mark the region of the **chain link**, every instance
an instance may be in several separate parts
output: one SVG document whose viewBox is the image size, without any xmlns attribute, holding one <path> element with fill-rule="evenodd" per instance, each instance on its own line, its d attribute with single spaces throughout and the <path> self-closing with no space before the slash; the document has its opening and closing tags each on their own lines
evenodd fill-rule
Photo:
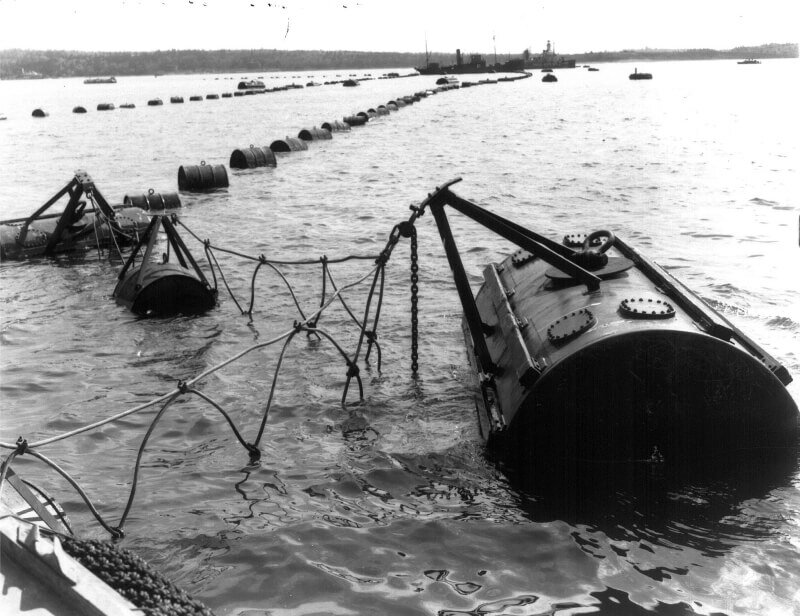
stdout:
<svg viewBox="0 0 800 616">
<path fill-rule="evenodd" d="M 410 255 L 411 305 L 411 362 L 412 374 L 416 376 L 418 369 L 418 261 L 417 238 L 416 227 L 412 226 L 411 228 L 410 247 L 411 251 Z"/>
</svg>

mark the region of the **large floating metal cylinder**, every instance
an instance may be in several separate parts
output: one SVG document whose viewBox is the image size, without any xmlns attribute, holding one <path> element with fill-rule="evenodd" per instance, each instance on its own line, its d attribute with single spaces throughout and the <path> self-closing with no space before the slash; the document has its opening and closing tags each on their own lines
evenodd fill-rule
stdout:
<svg viewBox="0 0 800 616">
<path fill-rule="evenodd" d="M 116 106 L 112 103 L 101 103 L 97 105 L 97 110 L 99 111 L 114 110 Z"/>
<path fill-rule="evenodd" d="M 146 193 L 125 195 L 123 201 L 124 205 L 130 205 L 141 208 L 145 210 L 158 210 L 180 208 L 181 202 L 178 194 L 173 192 L 161 193 L 156 193 L 152 188 Z"/>
<path fill-rule="evenodd" d="M 36 108 L 38 109 L 34 109 L 32 113 L 32 117 L 42 118 L 47 117 L 48 117 L 49 114 L 42 109 L 40 108 Z"/>
<path fill-rule="evenodd" d="M 219 188 L 224 188 L 229 186 L 228 178 L 226 169 L 224 165 L 206 165 L 204 160 L 200 165 L 188 166 L 180 166 L 178 173 L 178 182 L 179 190 L 184 191 L 195 191 L 199 192 Z"/>
<path fill-rule="evenodd" d="M 78 114 L 83 114 L 87 113 L 87 111 L 85 107 L 81 106 L 77 106 L 73 108 L 72 112 Z"/>
<path fill-rule="evenodd" d="M 304 141 L 329 140 L 332 139 L 331 131 L 325 128 L 319 128 L 315 127 L 311 129 L 303 129 L 298 133 L 298 138 Z"/>
<path fill-rule="evenodd" d="M 300 139 L 287 136 L 285 139 L 273 141 L 269 148 L 274 152 L 289 152 L 307 150 L 308 146 L 306 142 Z"/>
<path fill-rule="evenodd" d="M 184 103 L 184 98 L 180 96 L 173 96 L 169 99 L 171 103 L 176 104 Z"/>
<path fill-rule="evenodd" d="M 147 105 L 150 106 L 159 106 L 163 105 L 163 100 L 159 98 L 156 98 L 148 100 Z"/>
<path fill-rule="evenodd" d="M 117 285 L 114 291 L 115 301 L 141 316 L 169 316 L 179 314 L 191 315 L 204 313 L 216 305 L 216 294 L 209 286 L 198 278 L 191 270 L 174 263 L 157 264 L 147 263 L 141 268 L 132 269 Z"/>
<path fill-rule="evenodd" d="M 249 169 L 268 166 L 273 167 L 277 167 L 277 161 L 274 153 L 270 147 L 258 147 L 251 145 L 247 148 L 240 148 L 235 150 L 231 155 L 229 164 L 231 168 L 242 169 Z"/>
</svg>

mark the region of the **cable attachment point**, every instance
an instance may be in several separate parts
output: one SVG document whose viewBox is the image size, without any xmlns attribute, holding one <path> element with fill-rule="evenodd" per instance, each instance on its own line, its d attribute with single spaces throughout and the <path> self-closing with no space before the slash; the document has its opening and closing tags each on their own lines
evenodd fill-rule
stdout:
<svg viewBox="0 0 800 616">
<path fill-rule="evenodd" d="M 20 436 L 16 442 L 16 449 L 15 451 L 17 455 L 24 455 L 28 450 L 28 443 L 26 439 Z"/>
<path fill-rule="evenodd" d="M 124 539 L 125 535 L 124 531 L 118 527 L 111 527 L 108 529 L 112 537 L 112 539 L 117 540 Z"/>
<path fill-rule="evenodd" d="M 245 446 L 249 454 L 250 458 L 250 463 L 253 464 L 257 462 L 261 458 L 261 454 L 260 449 L 256 446 L 250 443 L 246 443 Z"/>
<path fill-rule="evenodd" d="M 304 329 L 306 327 L 303 322 L 302 322 L 295 320 L 293 323 L 293 327 L 296 333 L 298 333 Z"/>
<path fill-rule="evenodd" d="M 385 266 L 389 259 L 390 255 L 390 251 L 385 249 L 384 249 L 376 259 L 375 263 L 380 266 Z"/>
<path fill-rule="evenodd" d="M 374 330 L 365 330 L 365 336 L 368 341 L 372 343 L 376 342 L 378 336 L 376 331 Z"/>
<path fill-rule="evenodd" d="M 209 238 L 205 238 L 202 242 L 205 248 L 210 248 L 211 246 L 211 242 Z"/>
<path fill-rule="evenodd" d="M 260 263 L 262 264 L 266 264 L 267 262 L 265 255 L 261 254 L 258 258 Z"/>
<path fill-rule="evenodd" d="M 400 235 L 406 238 L 411 237 L 414 231 L 414 224 L 408 221 L 404 221 L 398 224 L 398 228 Z"/>
<path fill-rule="evenodd" d="M 170 216 L 170 220 L 173 224 L 177 225 L 179 222 L 178 216 L 176 213 L 172 213 Z"/>
<path fill-rule="evenodd" d="M 188 387 L 185 381 L 179 380 L 177 384 L 177 388 L 180 393 L 185 395 L 188 391 Z"/>
<path fill-rule="evenodd" d="M 348 366 L 347 377 L 350 378 L 355 376 L 356 378 L 360 374 L 360 370 L 357 364 L 349 360 L 347 363 Z"/>
</svg>

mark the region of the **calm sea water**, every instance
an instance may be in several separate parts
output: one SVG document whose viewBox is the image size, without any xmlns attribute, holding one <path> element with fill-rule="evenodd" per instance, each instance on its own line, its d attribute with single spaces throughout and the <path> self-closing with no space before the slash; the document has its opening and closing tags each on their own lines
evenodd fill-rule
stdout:
<svg viewBox="0 0 800 616">
<path fill-rule="evenodd" d="M 137 497 L 122 542 L 221 615 L 402 614 L 796 614 L 800 600 L 800 461 L 797 450 L 778 452 L 765 461 L 722 460 L 692 474 L 653 476 L 634 468 L 589 469 L 573 484 L 507 475 L 482 455 L 455 291 L 433 220 L 420 219 L 420 379 L 411 379 L 407 241 L 400 242 L 390 262 L 379 337 L 383 364 L 362 365 L 365 402 L 357 409 L 367 430 L 348 433 L 348 415 L 339 405 L 347 367 L 331 344 L 297 335 L 283 360 L 258 466 L 251 466 L 221 415 L 197 397 L 184 396 L 167 412 L 146 449 Z M 608 227 L 666 267 L 775 355 L 797 378 L 800 373 L 800 285 L 798 281 L 798 60 L 780 60 L 747 67 L 730 62 L 653 63 L 638 67 L 655 75 L 649 83 L 628 81 L 634 65 L 614 64 L 559 72 L 556 85 L 532 79 L 442 93 L 298 153 L 279 157 L 278 168 L 231 172 L 229 190 L 182 197 L 182 222 L 213 244 L 255 256 L 294 259 L 377 254 L 392 228 L 439 183 L 461 175 L 455 192 L 551 237 Z M 85 85 L 78 79 L 0 83 L 0 218 L 29 214 L 84 168 L 111 203 L 134 191 L 176 191 L 178 166 L 205 162 L 226 164 L 234 148 L 271 141 L 432 86 L 435 77 L 366 81 L 358 89 L 333 86 L 189 103 L 188 96 L 231 91 L 242 74 L 121 78 L 116 85 Z M 222 287 L 219 307 L 202 317 L 141 321 L 110 299 L 120 262 L 92 253 L 0 265 L 2 442 L 50 437 L 141 404 L 233 356 L 290 328 L 298 313 L 279 276 L 263 267 L 257 276 L 253 320 L 243 317 Z M 82 483 L 102 514 L 115 523 L 123 510 L 139 445 L 156 412 L 152 410 L 41 449 Z M 225 408 L 251 441 L 256 435 L 281 347 L 273 346 L 245 356 L 197 386 Z M 485 263 L 502 259 L 513 247 L 454 214 L 451 221 L 475 287 Z M 83 536 L 104 537 L 70 486 L 35 460 L 23 456 L 15 468 L 57 496 Z M 320 304 L 321 266 L 282 268 L 307 313 Z M 240 302 L 248 302 L 254 262 L 217 252 L 225 276 Z M 341 305 L 334 305 L 319 321 L 351 353 L 358 334 Z M 264 74 L 268 86 L 336 79 L 335 73 Z M 331 266 L 338 286 L 369 272 L 369 260 Z M 367 287 L 363 284 L 344 295 L 361 315 Z M 100 102 L 136 103 L 136 109 L 95 112 Z M 36 106 L 51 113 L 45 120 L 29 116 Z M 190 248 L 201 258 L 201 245 L 184 233 Z M 166 103 L 172 94 L 186 97 L 183 106 Z M 166 100 L 163 107 L 145 106 L 153 96 Z M 85 116 L 70 113 L 79 103 L 90 110 Z M 800 400 L 797 381 L 789 389 Z"/>
</svg>

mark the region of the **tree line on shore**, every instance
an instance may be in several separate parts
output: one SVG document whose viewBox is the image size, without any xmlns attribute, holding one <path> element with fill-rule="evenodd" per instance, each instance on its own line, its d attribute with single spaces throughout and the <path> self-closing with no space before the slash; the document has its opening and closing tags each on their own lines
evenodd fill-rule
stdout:
<svg viewBox="0 0 800 616">
<path fill-rule="evenodd" d="M 213 73 L 358 69 L 371 69 L 413 67 L 426 64 L 424 54 L 414 53 L 304 50 L 172 50 L 141 52 L 86 52 L 80 51 L 0 49 L 0 78 L 12 79 L 35 75 L 47 77 L 80 77 L 159 74 Z M 777 58 L 798 57 L 798 44 L 772 44 L 718 51 L 711 49 L 667 50 L 651 49 L 593 52 L 564 55 L 581 63 L 594 62 L 744 58 Z M 431 53 L 428 61 L 446 65 L 455 63 L 455 54 Z M 497 55 L 498 63 L 514 57 L 508 54 Z M 485 54 L 490 63 L 495 59 L 491 54 Z"/>
</svg>

